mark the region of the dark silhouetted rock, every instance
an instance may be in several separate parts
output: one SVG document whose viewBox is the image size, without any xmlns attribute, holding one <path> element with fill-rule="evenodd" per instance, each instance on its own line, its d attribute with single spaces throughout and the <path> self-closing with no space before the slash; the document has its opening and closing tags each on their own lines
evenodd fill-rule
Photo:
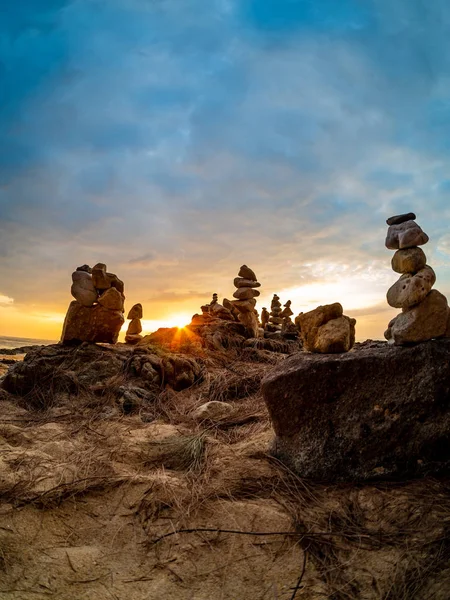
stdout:
<svg viewBox="0 0 450 600">
<path fill-rule="evenodd" d="M 128 314 L 127 319 L 132 319 L 130 320 L 138 319 L 142 319 L 143 317 L 143 313 L 142 304 L 138 303 L 134 305 L 133 305 Z"/>
<path fill-rule="evenodd" d="M 303 477 L 333 481 L 364 480 L 381 476 L 398 478 L 450 471 L 450 340 L 442 339 L 408 347 L 397 347 L 380 342 L 357 346 L 353 351 L 339 356 L 301 353 L 287 359 L 262 381 L 262 389 L 276 435 L 272 453 Z"/>
<path fill-rule="evenodd" d="M 242 265 L 240 268 L 238 275 L 239 278 L 243 278 L 252 281 L 256 282 L 257 278 L 253 270 L 251 269 L 246 265 Z"/>
<path fill-rule="evenodd" d="M 416 219 L 416 215 L 411 212 L 409 213 L 393 216 L 391 217 L 386 220 L 387 225 L 391 226 L 392 225 L 398 225 L 403 223 L 407 221 L 413 221 Z"/>
</svg>

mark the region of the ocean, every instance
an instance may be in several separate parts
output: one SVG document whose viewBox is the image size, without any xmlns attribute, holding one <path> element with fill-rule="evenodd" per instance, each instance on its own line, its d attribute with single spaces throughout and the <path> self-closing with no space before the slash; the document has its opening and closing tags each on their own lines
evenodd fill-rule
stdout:
<svg viewBox="0 0 450 600">
<path fill-rule="evenodd" d="M 46 345 L 58 343 L 56 340 L 33 339 L 27 338 L 11 337 L 5 336 L 0 336 L 0 354 L 2 349 L 12 349 L 26 346 L 39 345 Z"/>
</svg>

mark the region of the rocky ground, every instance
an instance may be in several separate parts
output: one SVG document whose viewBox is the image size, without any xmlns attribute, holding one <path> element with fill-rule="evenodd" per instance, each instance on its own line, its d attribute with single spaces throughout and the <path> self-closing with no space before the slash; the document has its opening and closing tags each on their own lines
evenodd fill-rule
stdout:
<svg viewBox="0 0 450 600">
<path fill-rule="evenodd" d="M 49 346 L 28 353 L 24 362 L 10 367 L 1 389 L 0 450 L 0 599 L 129 600 L 212 600 L 376 599 L 391 600 L 447 600 L 450 587 L 450 489 L 449 480 L 425 478 L 407 481 L 325 485 L 299 478 L 268 454 L 273 434 L 260 390 L 260 380 L 300 348 L 290 344 L 245 340 L 237 335 L 216 335 L 203 345 L 188 339 L 177 340 L 167 332 L 139 347 L 86 345 L 74 347 Z M 229 404 L 225 416 L 199 417 L 198 408 L 209 401 Z"/>
</svg>

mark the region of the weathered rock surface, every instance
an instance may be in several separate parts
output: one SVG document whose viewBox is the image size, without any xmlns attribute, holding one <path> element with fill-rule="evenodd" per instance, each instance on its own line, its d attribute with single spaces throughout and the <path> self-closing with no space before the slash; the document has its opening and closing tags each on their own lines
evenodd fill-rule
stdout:
<svg viewBox="0 0 450 600">
<path fill-rule="evenodd" d="M 117 395 L 118 401 L 123 397 L 125 388 L 134 390 L 143 388 L 159 394 L 161 385 L 166 385 L 178 391 L 190 386 L 201 378 L 203 368 L 194 358 L 180 354 L 167 354 L 163 351 L 161 356 L 154 354 L 152 350 L 144 347 L 123 345 L 103 346 L 88 343 L 84 343 L 76 347 L 66 346 L 58 344 L 41 347 L 28 353 L 23 361 L 12 366 L 1 383 L 0 387 L 13 394 L 25 397 L 25 402 L 37 408 L 43 408 L 53 402 L 57 402 L 58 394 L 78 394 L 84 390 L 92 393 Z"/>
<path fill-rule="evenodd" d="M 313 347 L 313 352 L 326 353 L 338 353 L 347 352 L 353 347 L 355 340 L 355 330 L 356 320 L 346 316 L 342 316 L 336 319 L 333 319 L 318 328 Z"/>
<path fill-rule="evenodd" d="M 416 219 L 416 215 L 412 212 L 408 213 L 394 216 L 391 217 L 386 220 L 387 225 L 391 226 L 392 225 L 397 225 L 407 221 L 413 221 Z"/>
<path fill-rule="evenodd" d="M 401 223 L 397 225 L 391 225 L 388 230 L 385 244 L 387 248 L 392 250 L 409 248 L 426 244 L 429 239 L 428 235 L 412 220 Z"/>
<path fill-rule="evenodd" d="M 72 273 L 72 279 L 71 294 L 79 303 L 86 307 L 92 306 L 97 300 L 98 294 L 93 283 L 92 277 L 85 269 L 80 267 L 76 271 Z"/>
<path fill-rule="evenodd" d="M 391 262 L 392 268 L 395 272 L 403 274 L 406 273 L 416 273 L 426 266 L 426 256 L 422 249 L 417 247 L 407 249 L 397 250 L 394 255 Z"/>
<path fill-rule="evenodd" d="M 123 296 L 115 287 L 109 287 L 98 299 L 98 303 L 104 307 L 110 310 L 115 311 L 119 311 L 123 312 L 124 306 L 124 301 Z"/>
<path fill-rule="evenodd" d="M 382 342 L 360 347 L 340 356 L 299 353 L 285 361 L 262 381 L 262 389 L 276 435 L 272 452 L 302 477 L 333 481 L 352 481 L 369 479 L 375 477 L 402 477 L 449 472 L 450 465 L 450 340 L 442 339 L 408 347 L 395 347 Z"/>
<path fill-rule="evenodd" d="M 83 306 L 76 301 L 72 301 L 70 305 L 64 322 L 61 343 L 79 343 L 84 341 L 88 342 L 109 343 L 113 344 L 117 342 L 118 336 L 124 321 L 123 313 L 118 310 L 110 310 L 99 304 L 89 308 Z"/>
<path fill-rule="evenodd" d="M 402 275 L 399 279 L 387 292 L 387 300 L 389 305 L 393 307 L 407 309 L 423 301 L 431 290 L 436 280 L 436 276 L 433 270 L 430 266 L 426 266 L 414 275 L 407 273 Z"/>
<path fill-rule="evenodd" d="M 445 296 L 436 290 L 432 290 L 421 303 L 395 317 L 389 324 L 385 336 L 388 340 L 392 340 L 397 345 L 421 342 L 444 336 L 446 332 L 449 312 L 448 302 Z"/>
</svg>

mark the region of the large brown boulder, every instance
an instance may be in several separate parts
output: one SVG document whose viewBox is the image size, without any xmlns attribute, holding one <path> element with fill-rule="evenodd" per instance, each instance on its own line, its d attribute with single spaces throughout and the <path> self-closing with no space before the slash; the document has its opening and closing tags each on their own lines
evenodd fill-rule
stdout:
<svg viewBox="0 0 450 600">
<path fill-rule="evenodd" d="M 303 343 L 305 349 L 311 352 L 324 353 L 339 353 L 349 351 L 353 346 L 355 339 L 355 328 L 356 320 L 343 315 L 343 309 L 340 303 L 320 306 L 313 310 L 299 315 L 296 320 L 300 329 Z"/>
<path fill-rule="evenodd" d="M 100 304 L 97 304 L 92 307 L 84 307 L 76 301 L 72 301 L 70 305 L 64 322 L 61 342 L 66 344 L 69 343 L 92 342 L 113 344 L 117 342 L 120 330 L 124 322 L 124 318 L 123 313 L 119 310 L 110 310 L 104 307 Z"/>
<path fill-rule="evenodd" d="M 286 360 L 262 381 L 262 389 L 276 435 L 272 453 L 301 476 L 320 480 L 339 481 L 365 480 L 375 477 L 401 477 L 450 472 L 450 340 L 442 339 L 408 347 L 398 347 L 381 342 L 368 345 L 357 345 L 351 352 L 337 356 L 300 353 Z"/>
</svg>

